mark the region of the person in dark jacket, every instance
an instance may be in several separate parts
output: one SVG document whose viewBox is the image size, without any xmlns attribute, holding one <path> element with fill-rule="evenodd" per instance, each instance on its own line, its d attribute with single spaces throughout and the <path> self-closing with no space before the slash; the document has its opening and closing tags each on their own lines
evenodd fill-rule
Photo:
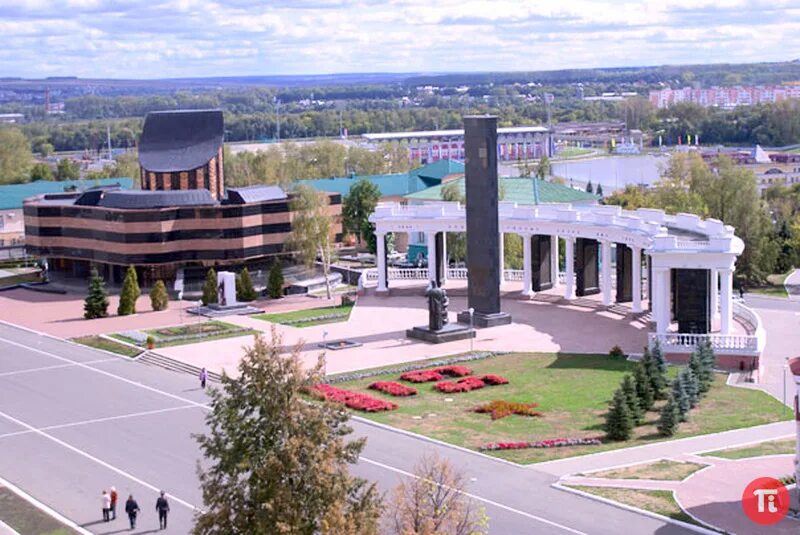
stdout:
<svg viewBox="0 0 800 535">
<path fill-rule="evenodd" d="M 156 511 L 158 512 L 159 518 L 160 529 L 167 529 L 167 517 L 170 510 L 169 504 L 165 496 L 165 491 L 162 490 L 159 497 L 156 502 Z"/>
<path fill-rule="evenodd" d="M 136 525 L 137 514 L 140 510 L 138 504 L 135 500 L 132 495 L 129 495 L 125 505 L 125 510 L 128 516 L 130 523 L 130 528 L 131 530 L 135 529 Z"/>
</svg>

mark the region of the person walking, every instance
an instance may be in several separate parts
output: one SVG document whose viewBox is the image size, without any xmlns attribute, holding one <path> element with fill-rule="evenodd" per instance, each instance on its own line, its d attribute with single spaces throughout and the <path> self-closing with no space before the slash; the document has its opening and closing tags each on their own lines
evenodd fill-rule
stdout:
<svg viewBox="0 0 800 535">
<path fill-rule="evenodd" d="M 199 374 L 199 378 L 202 390 L 203 389 L 205 389 L 208 375 L 207 374 L 206 368 L 202 368 Z"/>
<path fill-rule="evenodd" d="M 116 511 L 118 499 L 118 494 L 114 486 L 110 486 L 110 520 L 116 520 Z"/>
<path fill-rule="evenodd" d="M 168 513 L 170 509 L 168 501 L 165 496 L 165 491 L 162 490 L 159 497 L 156 502 L 156 511 L 158 512 L 160 529 L 167 529 L 167 519 Z"/>
<path fill-rule="evenodd" d="M 109 493 L 105 490 L 103 490 L 101 499 L 102 501 L 102 507 L 103 521 L 108 523 L 109 519 L 109 515 L 111 504 L 111 499 Z"/>
<path fill-rule="evenodd" d="M 129 495 L 125 505 L 125 510 L 128 516 L 130 523 L 130 528 L 131 530 L 135 529 L 136 525 L 137 514 L 140 510 L 138 504 L 135 500 L 132 495 Z"/>
</svg>

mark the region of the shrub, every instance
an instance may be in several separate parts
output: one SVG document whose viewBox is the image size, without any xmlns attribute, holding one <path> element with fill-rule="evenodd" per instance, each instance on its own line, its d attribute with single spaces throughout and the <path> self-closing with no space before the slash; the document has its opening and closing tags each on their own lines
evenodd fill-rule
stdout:
<svg viewBox="0 0 800 535">
<path fill-rule="evenodd" d="M 625 394 L 622 389 L 618 389 L 615 393 L 612 403 L 606 416 L 606 420 L 605 427 L 607 435 L 610 440 L 620 441 L 627 440 L 631 437 L 633 426 L 633 420 L 631 416 Z"/>
<path fill-rule="evenodd" d="M 657 426 L 659 433 L 663 436 L 673 436 L 677 430 L 679 425 L 680 415 L 677 404 L 671 395 L 661 410 L 659 421 Z"/>
<path fill-rule="evenodd" d="M 418 393 L 416 389 L 391 381 L 379 381 L 371 384 L 367 387 L 370 389 L 376 390 L 393 396 L 400 397 L 412 396 Z"/>
<path fill-rule="evenodd" d="M 276 257 L 271 267 L 268 278 L 267 289 L 267 293 L 270 298 L 276 299 L 283 296 L 283 291 L 284 279 L 280 262 Z"/>
<path fill-rule="evenodd" d="M 311 391 L 312 395 L 325 400 L 343 404 L 349 408 L 366 412 L 376 412 L 393 410 L 398 407 L 396 404 L 375 398 L 366 394 L 350 391 L 325 384 L 315 385 Z"/>
<path fill-rule="evenodd" d="M 107 309 L 109 304 L 106 291 L 103 280 L 95 268 L 93 267 L 90 274 L 90 280 L 88 293 L 84 305 L 84 315 L 85 319 L 91 319 L 105 317 L 108 315 Z"/>
<path fill-rule="evenodd" d="M 136 313 L 136 301 L 141 293 L 138 283 L 138 278 L 135 268 L 131 265 L 127 269 L 122 288 L 117 313 L 122 316 Z"/>
<path fill-rule="evenodd" d="M 480 447 L 479 449 L 485 451 L 508 450 L 519 449 L 542 448 L 548 448 L 574 446 L 587 445 L 599 445 L 603 442 L 597 438 L 558 438 L 532 442 L 523 441 L 517 442 L 506 442 L 490 443 Z"/>
<path fill-rule="evenodd" d="M 511 402 L 503 400 L 494 400 L 490 402 L 476 407 L 472 411 L 478 413 L 489 413 L 492 420 L 500 419 L 512 414 L 523 416 L 536 417 L 541 417 L 543 413 L 533 410 L 539 405 L 536 403 L 527 403 Z"/>
<path fill-rule="evenodd" d="M 154 337 L 152 335 L 148 335 L 146 341 L 146 346 L 149 350 L 156 346 L 155 345 L 156 341 Z"/>
<path fill-rule="evenodd" d="M 237 300 L 246 302 L 255 300 L 258 296 L 258 295 L 253 286 L 252 280 L 247 267 L 244 267 L 236 278 L 236 288 Z"/>
<path fill-rule="evenodd" d="M 497 385 L 501 385 L 508 384 L 509 380 L 502 376 L 492 374 L 488 374 L 480 377 L 481 380 L 488 385 L 494 386 Z"/>
<path fill-rule="evenodd" d="M 467 376 L 472 374 L 472 370 L 466 366 L 454 365 L 437 368 L 438 369 L 434 370 L 443 375 L 454 377 L 462 377 Z"/>
<path fill-rule="evenodd" d="M 609 352 L 609 356 L 614 357 L 623 357 L 626 355 L 625 354 L 621 348 L 617 345 L 616 345 L 612 347 L 612 348 Z"/>
<path fill-rule="evenodd" d="M 465 377 L 455 382 L 449 381 L 441 381 L 435 384 L 434 388 L 440 392 L 445 393 L 457 393 L 468 392 L 482 388 L 487 385 L 480 379 L 475 377 Z"/>
<path fill-rule="evenodd" d="M 169 296 L 165 285 L 162 280 L 158 280 L 151 289 L 150 294 L 151 308 L 155 311 L 161 311 L 167 309 L 169 300 Z"/>
<path fill-rule="evenodd" d="M 414 383 L 421 383 L 435 381 L 439 381 L 443 379 L 443 376 L 438 371 L 432 370 L 419 370 L 403 373 L 400 377 L 400 379 L 406 381 Z"/>
<path fill-rule="evenodd" d="M 202 298 L 201 300 L 203 305 L 215 304 L 219 302 L 216 271 L 212 268 L 210 268 L 207 273 L 202 292 Z"/>
</svg>

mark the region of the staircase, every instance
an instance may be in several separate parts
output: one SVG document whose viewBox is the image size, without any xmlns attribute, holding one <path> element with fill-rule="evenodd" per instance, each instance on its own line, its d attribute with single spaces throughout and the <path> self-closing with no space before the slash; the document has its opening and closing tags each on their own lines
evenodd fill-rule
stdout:
<svg viewBox="0 0 800 535">
<path fill-rule="evenodd" d="M 201 368 L 149 351 L 144 351 L 136 360 L 143 363 L 178 373 L 188 374 L 198 378 Z M 221 380 L 221 375 L 215 372 L 207 371 L 208 380 L 219 383 Z"/>
</svg>

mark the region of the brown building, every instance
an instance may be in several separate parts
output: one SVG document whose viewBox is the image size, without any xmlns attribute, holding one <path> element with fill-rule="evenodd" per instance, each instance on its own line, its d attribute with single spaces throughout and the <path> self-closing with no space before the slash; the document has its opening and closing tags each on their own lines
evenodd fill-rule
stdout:
<svg viewBox="0 0 800 535">
<path fill-rule="evenodd" d="M 209 266 L 267 265 L 274 256 L 285 252 L 284 245 L 291 231 L 290 196 L 277 186 L 257 186 L 225 189 L 222 156 L 222 114 L 217 111 L 151 113 L 146 118 L 140 146 L 140 155 L 142 190 L 125 190 L 115 187 L 99 187 L 80 193 L 47 194 L 27 199 L 23 205 L 28 253 L 48 258 L 50 269 L 84 277 L 94 264 L 111 283 L 120 282 L 128 265 L 135 265 L 145 286 L 157 279 L 172 280 L 180 268 L 186 269 L 186 279 L 200 278 Z M 337 241 L 341 239 L 341 195 L 330 194 L 330 213 L 336 220 Z M 167 116 L 173 118 L 180 128 L 166 120 Z"/>
</svg>

